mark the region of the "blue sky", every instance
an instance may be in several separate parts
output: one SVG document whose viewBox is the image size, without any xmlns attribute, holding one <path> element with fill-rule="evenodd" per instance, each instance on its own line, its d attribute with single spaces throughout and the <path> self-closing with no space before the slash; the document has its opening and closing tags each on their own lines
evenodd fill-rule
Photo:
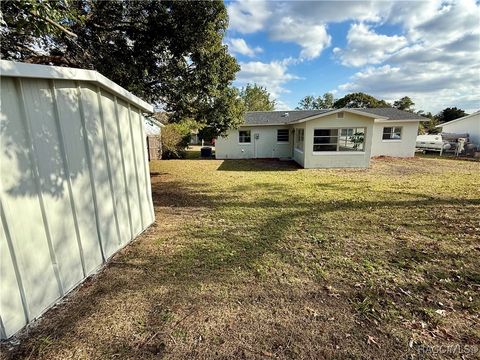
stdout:
<svg viewBox="0 0 480 360">
<path fill-rule="evenodd" d="M 415 108 L 435 113 L 446 107 L 455 106 L 471 111 L 480 109 L 480 7 L 478 1 L 466 0 L 457 2 L 445 1 L 401 1 L 397 2 L 377 1 L 275 1 L 248 0 L 226 2 L 230 21 L 225 42 L 229 47 L 230 53 L 236 57 L 242 69 L 237 75 L 235 85 L 240 87 L 248 83 L 256 83 L 266 87 L 277 101 L 277 109 L 293 109 L 304 96 L 333 92 L 336 99 L 349 92 L 362 91 L 392 102 L 403 96 L 410 96 L 416 104 Z"/>
</svg>

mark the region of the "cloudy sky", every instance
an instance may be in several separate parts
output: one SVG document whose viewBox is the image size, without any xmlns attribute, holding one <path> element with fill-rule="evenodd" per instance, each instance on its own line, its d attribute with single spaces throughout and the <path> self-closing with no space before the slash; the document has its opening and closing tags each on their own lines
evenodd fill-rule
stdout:
<svg viewBox="0 0 480 360">
<path fill-rule="evenodd" d="M 230 21 L 226 39 L 230 51 L 238 60 L 242 68 L 234 85 L 241 86 L 249 82 L 265 86 L 277 100 L 279 109 L 293 109 L 304 95 L 321 95 L 326 92 L 333 92 L 336 99 L 350 92 L 362 91 L 389 101 L 408 95 L 416 102 L 415 108 L 435 113 L 446 107 L 455 106 L 471 111 L 480 109 L 480 1 L 462 0 L 457 2 L 443 1 L 400 1 L 396 2 L 378 1 L 255 1 L 226 1 Z"/>
</svg>

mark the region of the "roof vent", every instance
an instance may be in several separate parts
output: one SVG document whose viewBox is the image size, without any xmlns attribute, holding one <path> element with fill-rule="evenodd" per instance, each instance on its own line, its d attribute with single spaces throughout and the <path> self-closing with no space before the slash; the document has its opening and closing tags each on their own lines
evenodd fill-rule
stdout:
<svg viewBox="0 0 480 360">
<path fill-rule="evenodd" d="M 344 112 L 338 112 L 337 114 L 337 118 L 344 118 Z"/>
<path fill-rule="evenodd" d="M 287 113 L 286 111 L 283 115 L 282 113 L 282 117 L 288 117 L 289 115 L 288 111 Z"/>
</svg>

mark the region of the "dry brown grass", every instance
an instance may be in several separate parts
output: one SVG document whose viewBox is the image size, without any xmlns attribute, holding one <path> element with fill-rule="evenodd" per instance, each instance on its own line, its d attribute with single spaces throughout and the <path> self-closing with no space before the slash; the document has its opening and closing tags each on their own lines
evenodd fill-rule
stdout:
<svg viewBox="0 0 480 360">
<path fill-rule="evenodd" d="M 480 343 L 479 319 L 480 261 L 480 164 L 447 160 L 419 159 L 397 160 L 375 160 L 368 170 L 304 170 L 285 162 L 255 161 L 163 161 L 152 164 L 152 182 L 157 222 L 133 243 L 116 255 L 102 272 L 82 285 L 66 302 L 51 310 L 27 332 L 19 336 L 20 344 L 11 348 L 3 343 L 3 357 L 41 359 L 148 359 L 167 358 L 172 359 L 365 358 L 459 358 L 461 351 L 446 354 L 418 353 L 422 349 L 438 350 L 447 345 L 459 346 L 466 358 L 480 356 L 466 352 Z"/>
</svg>

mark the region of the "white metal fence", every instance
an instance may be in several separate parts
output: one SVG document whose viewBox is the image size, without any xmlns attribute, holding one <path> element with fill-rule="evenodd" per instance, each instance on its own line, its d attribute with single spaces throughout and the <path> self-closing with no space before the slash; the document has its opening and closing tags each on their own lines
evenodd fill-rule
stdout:
<svg viewBox="0 0 480 360">
<path fill-rule="evenodd" d="M 1 171 L 0 206 L 0 338 L 7 338 L 37 317 L 102 265 L 115 252 L 134 238 L 153 222 L 154 218 L 142 112 L 152 112 L 152 107 L 96 72 L 84 70 L 21 64 L 2 61 L 0 129 L 1 135 L 0 167 Z"/>
</svg>

